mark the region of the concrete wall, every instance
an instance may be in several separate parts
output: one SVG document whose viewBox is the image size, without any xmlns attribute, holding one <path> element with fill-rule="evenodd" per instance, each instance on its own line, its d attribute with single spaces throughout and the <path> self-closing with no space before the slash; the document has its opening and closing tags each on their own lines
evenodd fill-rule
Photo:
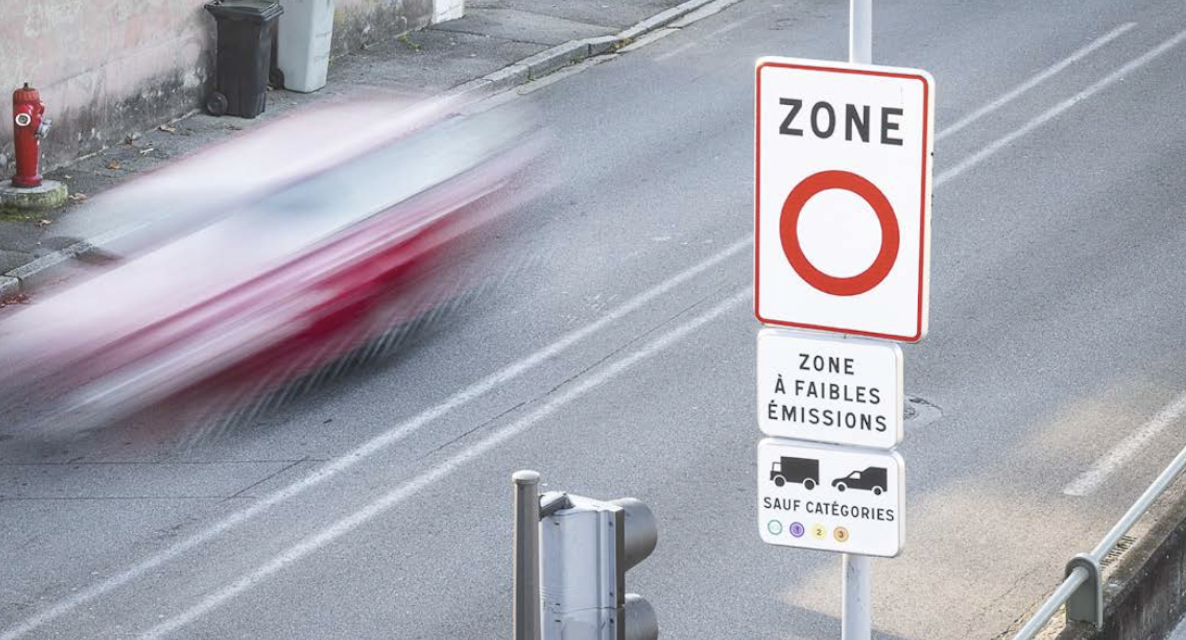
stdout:
<svg viewBox="0 0 1186 640">
<path fill-rule="evenodd" d="M 207 0 L 0 0 L 0 154 L 9 160 L 2 174 L 10 172 L 12 151 L 11 91 L 26 81 L 40 90 L 55 128 L 43 147 L 47 167 L 59 166 L 198 108 L 213 71 L 214 21 L 203 8 Z M 428 24 L 460 15 L 462 0 L 336 0 L 334 50 L 338 56 L 374 40 L 391 37 Z"/>
<path fill-rule="evenodd" d="M 335 31 L 333 41 L 333 55 L 338 56 L 358 49 L 361 45 L 423 27 L 442 20 L 435 19 L 436 7 L 451 4 L 462 0 L 335 0 Z"/>
</svg>

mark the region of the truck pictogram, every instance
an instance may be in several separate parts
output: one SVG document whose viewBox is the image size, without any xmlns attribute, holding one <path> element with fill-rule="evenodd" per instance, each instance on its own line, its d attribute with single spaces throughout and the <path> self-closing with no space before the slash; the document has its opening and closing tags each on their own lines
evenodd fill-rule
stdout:
<svg viewBox="0 0 1186 640">
<path fill-rule="evenodd" d="M 781 487 L 788 483 L 800 483 L 805 489 L 810 490 L 819 484 L 819 460 L 784 456 L 772 463 L 770 478 L 776 486 Z"/>
</svg>

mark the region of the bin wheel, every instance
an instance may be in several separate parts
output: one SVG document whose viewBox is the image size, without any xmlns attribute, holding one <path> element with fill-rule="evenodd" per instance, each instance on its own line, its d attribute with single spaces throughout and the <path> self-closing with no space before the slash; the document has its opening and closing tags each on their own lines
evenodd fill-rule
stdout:
<svg viewBox="0 0 1186 640">
<path fill-rule="evenodd" d="M 285 86 L 285 79 L 284 72 L 278 68 L 272 68 L 269 73 L 269 85 L 274 89 L 283 89 Z"/>
<path fill-rule="evenodd" d="M 229 106 L 228 98 L 223 93 L 215 91 L 207 96 L 205 105 L 209 114 L 215 116 L 222 116 L 226 114 Z"/>
</svg>

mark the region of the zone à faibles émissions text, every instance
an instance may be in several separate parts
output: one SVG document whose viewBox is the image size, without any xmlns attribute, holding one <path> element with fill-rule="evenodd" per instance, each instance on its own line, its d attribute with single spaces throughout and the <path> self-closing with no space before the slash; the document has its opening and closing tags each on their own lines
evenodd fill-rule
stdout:
<svg viewBox="0 0 1186 640">
<path fill-rule="evenodd" d="M 765 408 L 768 420 L 790 422 L 806 425 L 844 428 L 855 430 L 883 432 L 888 429 L 887 416 L 839 408 L 806 407 L 795 403 L 781 403 L 776 399 L 772 399 Z M 796 379 L 793 382 L 794 397 L 798 398 L 842 402 L 846 405 L 879 405 L 882 399 L 878 388 L 844 383 L 824 382 Z M 780 373 L 775 384 L 774 393 L 786 395 L 787 391 Z"/>
</svg>

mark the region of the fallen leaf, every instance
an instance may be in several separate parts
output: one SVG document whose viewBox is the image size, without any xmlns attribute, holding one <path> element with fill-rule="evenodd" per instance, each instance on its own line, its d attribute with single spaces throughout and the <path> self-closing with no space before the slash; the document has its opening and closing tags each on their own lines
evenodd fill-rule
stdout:
<svg viewBox="0 0 1186 640">
<path fill-rule="evenodd" d="M 158 126 L 158 130 L 170 133 L 176 133 L 177 130 L 176 127 L 166 124 Z"/>
<path fill-rule="evenodd" d="M 151 147 L 139 150 L 139 154 L 143 156 L 153 152 L 155 148 Z"/>
<path fill-rule="evenodd" d="M 38 225 L 43 227 L 52 224 L 53 221 L 48 219 L 41 219 L 38 221 Z"/>
<path fill-rule="evenodd" d="M 85 194 L 81 193 L 74 193 L 67 196 L 70 201 L 78 202 L 84 201 L 89 197 Z"/>
<path fill-rule="evenodd" d="M 113 170 L 117 170 L 121 168 L 121 163 L 117 160 L 112 160 L 105 166 L 109 169 Z"/>
</svg>

